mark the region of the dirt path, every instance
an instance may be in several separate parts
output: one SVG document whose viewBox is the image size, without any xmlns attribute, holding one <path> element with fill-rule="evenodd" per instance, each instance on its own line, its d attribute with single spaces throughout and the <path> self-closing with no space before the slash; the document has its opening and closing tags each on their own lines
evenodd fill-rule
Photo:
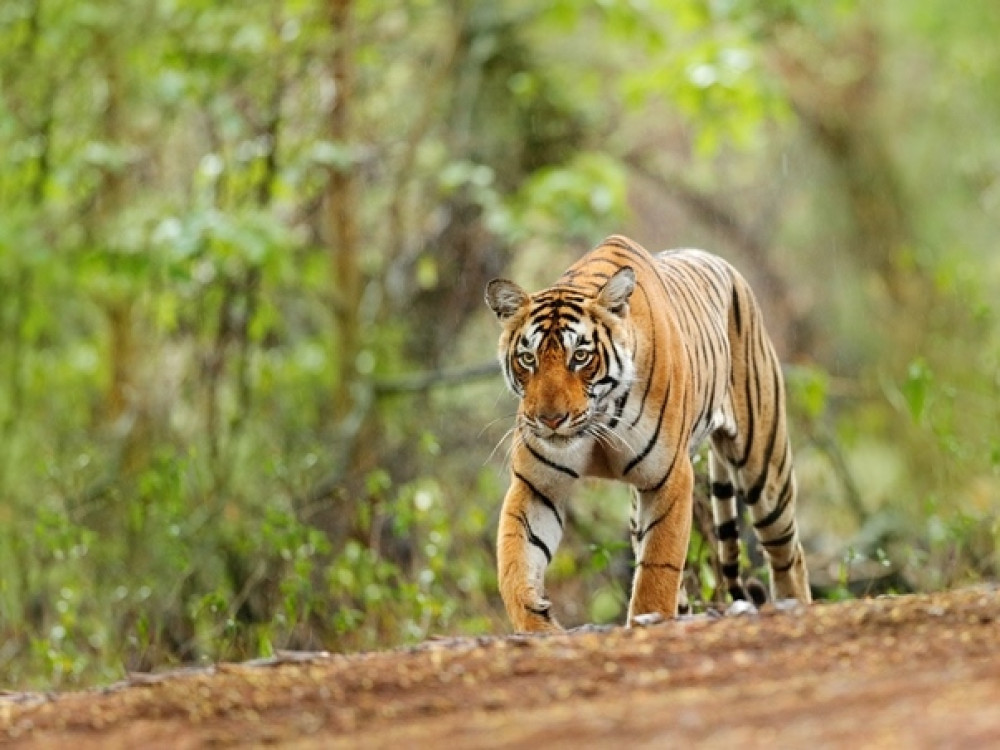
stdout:
<svg viewBox="0 0 1000 750">
<path fill-rule="evenodd" d="M 825 604 L 784 612 L 766 609 L 759 615 L 673 622 L 644 629 L 571 634 L 557 637 L 433 641 L 411 650 L 348 656 L 322 656 L 271 665 L 222 665 L 203 672 L 174 674 L 97 691 L 55 696 L 0 696 L 0 739 L 19 747 L 127 748 L 224 746 L 268 743 L 294 747 L 475 748 L 525 746 L 550 748 L 707 746 L 722 747 L 1000 747 L 1000 589 L 981 587 L 940 594 Z"/>
</svg>

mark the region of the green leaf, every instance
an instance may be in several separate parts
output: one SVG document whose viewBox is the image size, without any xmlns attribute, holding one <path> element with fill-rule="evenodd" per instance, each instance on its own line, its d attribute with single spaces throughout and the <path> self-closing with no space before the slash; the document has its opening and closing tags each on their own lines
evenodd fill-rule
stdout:
<svg viewBox="0 0 1000 750">
<path fill-rule="evenodd" d="M 790 401 L 811 420 L 815 420 L 825 412 L 829 393 L 829 375 L 819 367 L 797 366 L 788 369 L 786 378 L 788 385 Z"/>
<path fill-rule="evenodd" d="M 910 363 L 908 367 L 906 377 L 899 388 L 913 420 L 918 423 L 922 422 L 925 416 L 934 380 L 933 374 L 924 358 L 918 358 Z"/>
</svg>

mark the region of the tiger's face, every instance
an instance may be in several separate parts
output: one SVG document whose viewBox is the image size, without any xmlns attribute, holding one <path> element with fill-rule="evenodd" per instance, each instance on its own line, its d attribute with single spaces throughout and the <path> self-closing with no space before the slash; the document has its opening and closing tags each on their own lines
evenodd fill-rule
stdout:
<svg viewBox="0 0 1000 750">
<path fill-rule="evenodd" d="M 567 442 L 593 432 L 602 417 L 614 411 L 616 399 L 625 393 L 634 376 L 633 350 L 634 334 L 630 320 L 628 301 L 636 284 L 634 271 L 627 267 L 619 269 L 592 297 L 575 288 L 553 287 L 529 296 L 521 287 L 505 279 L 495 279 L 487 285 L 486 299 L 503 326 L 499 347 L 499 358 L 507 385 L 519 399 L 520 426 L 540 438 L 553 443 Z"/>
</svg>

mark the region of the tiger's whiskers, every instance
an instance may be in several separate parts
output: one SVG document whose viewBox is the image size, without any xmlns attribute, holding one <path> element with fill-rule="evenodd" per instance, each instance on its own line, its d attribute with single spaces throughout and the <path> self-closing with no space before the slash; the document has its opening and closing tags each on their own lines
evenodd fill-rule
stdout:
<svg viewBox="0 0 1000 750">
<path fill-rule="evenodd" d="M 588 426 L 586 431 L 605 447 L 611 450 L 617 450 L 623 447 L 633 454 L 637 451 L 632 445 L 618 430 L 613 428 L 606 424 L 599 422 L 592 422 Z"/>
</svg>

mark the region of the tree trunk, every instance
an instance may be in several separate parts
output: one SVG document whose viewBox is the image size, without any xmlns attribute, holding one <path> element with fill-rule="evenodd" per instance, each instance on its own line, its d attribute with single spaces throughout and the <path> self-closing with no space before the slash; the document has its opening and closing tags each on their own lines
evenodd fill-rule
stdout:
<svg viewBox="0 0 1000 750">
<path fill-rule="evenodd" d="M 353 403 L 352 393 L 356 378 L 356 361 L 360 346 L 360 305 L 362 286 L 359 258 L 357 211 L 357 183 L 354 164 L 331 166 L 326 199 L 327 231 L 332 255 L 334 314 L 337 331 L 338 353 L 338 377 L 334 400 L 335 412 L 341 419 L 351 411 Z M 335 44 L 331 62 L 336 94 L 330 118 L 330 138 L 335 145 L 350 148 L 352 136 L 351 106 L 354 84 L 353 33 L 353 0 L 330 0 L 329 9 Z"/>
</svg>

